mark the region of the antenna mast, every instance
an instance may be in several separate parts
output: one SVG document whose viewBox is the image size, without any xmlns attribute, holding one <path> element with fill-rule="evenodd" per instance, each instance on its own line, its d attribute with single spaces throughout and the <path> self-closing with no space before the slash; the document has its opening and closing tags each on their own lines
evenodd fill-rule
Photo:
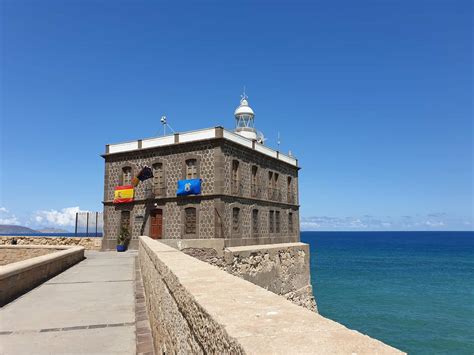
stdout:
<svg viewBox="0 0 474 355">
<path fill-rule="evenodd" d="M 174 129 L 167 123 L 167 117 L 164 115 L 163 115 L 160 120 L 160 121 L 163 126 L 163 136 L 167 135 L 166 134 L 166 127 L 167 127 L 174 133 L 175 133 Z"/>
</svg>

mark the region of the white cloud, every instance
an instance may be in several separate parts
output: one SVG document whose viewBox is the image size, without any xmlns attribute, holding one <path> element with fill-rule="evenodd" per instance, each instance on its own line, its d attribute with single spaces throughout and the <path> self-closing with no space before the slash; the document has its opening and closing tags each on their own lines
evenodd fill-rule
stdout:
<svg viewBox="0 0 474 355">
<path fill-rule="evenodd" d="M 60 211 L 52 209 L 53 210 L 44 210 L 35 212 L 33 219 L 36 223 L 47 226 L 56 226 L 60 227 L 73 226 L 75 225 L 76 213 L 81 212 L 88 212 L 83 210 L 82 210 L 77 206 L 75 207 L 69 207 L 61 209 Z"/>
<path fill-rule="evenodd" d="M 398 217 L 387 216 L 379 217 L 368 215 L 364 215 L 360 217 L 333 217 L 323 216 L 301 217 L 301 230 L 340 231 L 352 231 L 363 230 L 386 231 L 433 230 L 467 230 L 473 223 L 465 220 L 465 218 L 452 216 L 445 213 L 436 212 L 425 215 L 404 216 Z"/>
<path fill-rule="evenodd" d="M 8 209 L 4 207 L 0 207 L 0 224 L 9 225 L 18 225 L 21 223 L 20 222 L 17 217 L 13 214 L 10 213 Z"/>
</svg>

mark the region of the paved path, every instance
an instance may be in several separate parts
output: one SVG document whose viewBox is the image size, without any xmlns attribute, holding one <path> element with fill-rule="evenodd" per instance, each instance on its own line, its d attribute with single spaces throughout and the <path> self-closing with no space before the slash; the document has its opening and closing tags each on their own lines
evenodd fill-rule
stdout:
<svg viewBox="0 0 474 355">
<path fill-rule="evenodd" d="M 96 354 L 135 354 L 136 349 L 135 328 L 135 295 L 134 288 L 135 278 L 134 259 L 137 253 L 129 251 L 125 253 L 107 252 L 86 252 L 87 259 L 74 266 L 0 309 L 0 354 L 68 354 L 73 353 Z"/>
</svg>

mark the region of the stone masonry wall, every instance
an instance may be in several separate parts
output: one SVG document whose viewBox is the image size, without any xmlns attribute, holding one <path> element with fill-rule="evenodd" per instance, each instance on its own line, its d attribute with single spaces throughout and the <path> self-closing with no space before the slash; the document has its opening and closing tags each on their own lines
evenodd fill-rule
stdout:
<svg viewBox="0 0 474 355">
<path fill-rule="evenodd" d="M 139 262 L 142 275 L 146 301 L 156 354 L 246 354 L 250 353 L 293 354 L 313 353 L 328 354 L 402 354 L 398 350 L 301 307 L 295 305 L 283 298 L 212 266 L 202 262 L 164 244 L 147 237 L 139 237 Z"/>
<path fill-rule="evenodd" d="M 231 274 L 242 278 L 262 287 L 312 311 L 317 312 L 317 307 L 315 299 L 313 295 L 310 276 L 309 257 L 309 245 L 304 243 L 284 243 L 271 245 L 239 247 L 232 247 L 226 248 L 224 252 L 225 270 Z"/>
<path fill-rule="evenodd" d="M 39 237 L 19 236 L 0 236 L 0 245 L 11 245 L 14 238 L 18 245 L 48 245 L 55 246 L 53 245 L 66 246 L 83 246 L 87 250 L 101 250 L 102 238 L 76 237 L 71 237 L 43 236 Z"/>
<path fill-rule="evenodd" d="M 258 245 L 239 247 L 228 247 L 224 249 L 224 255 L 220 257 L 217 251 L 208 247 L 188 247 L 180 250 L 181 251 L 202 261 L 218 267 L 222 270 L 251 282 L 274 293 L 284 297 L 296 304 L 317 313 L 317 305 L 314 297 L 311 283 L 309 261 L 309 247 L 306 243 L 297 243 L 287 243 L 268 245 Z"/>
</svg>

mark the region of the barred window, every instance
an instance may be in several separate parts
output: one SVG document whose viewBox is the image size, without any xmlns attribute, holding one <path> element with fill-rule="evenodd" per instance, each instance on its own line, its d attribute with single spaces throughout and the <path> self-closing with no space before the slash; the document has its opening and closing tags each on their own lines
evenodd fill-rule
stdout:
<svg viewBox="0 0 474 355">
<path fill-rule="evenodd" d="M 254 209 L 252 212 L 252 233 L 254 237 L 258 235 L 259 231 L 259 214 L 257 209 Z"/>
<path fill-rule="evenodd" d="M 185 208 L 185 222 L 184 224 L 185 234 L 196 234 L 196 208 L 192 207 L 187 207 L 189 208 Z"/>
<path fill-rule="evenodd" d="M 275 214 L 275 231 L 276 233 L 280 233 L 280 211 L 276 211 Z"/>
<path fill-rule="evenodd" d="M 153 165 L 153 186 L 154 192 L 156 196 L 160 196 L 164 195 L 165 184 L 164 177 L 163 164 L 161 163 L 156 163 L 154 164 Z"/>
<path fill-rule="evenodd" d="M 122 170 L 122 185 L 130 185 L 132 180 L 132 171 L 131 167 L 123 167 Z"/>
<path fill-rule="evenodd" d="M 274 233 L 274 212 L 275 211 L 271 210 L 269 212 L 269 231 L 270 233 Z"/>
<path fill-rule="evenodd" d="M 232 213 L 232 232 L 234 235 L 238 235 L 240 232 L 240 209 L 238 208 L 233 208 Z"/>
<path fill-rule="evenodd" d="M 194 179 L 198 178 L 198 171 L 197 160 L 195 159 L 189 159 L 185 161 L 186 165 L 186 179 Z"/>
</svg>

